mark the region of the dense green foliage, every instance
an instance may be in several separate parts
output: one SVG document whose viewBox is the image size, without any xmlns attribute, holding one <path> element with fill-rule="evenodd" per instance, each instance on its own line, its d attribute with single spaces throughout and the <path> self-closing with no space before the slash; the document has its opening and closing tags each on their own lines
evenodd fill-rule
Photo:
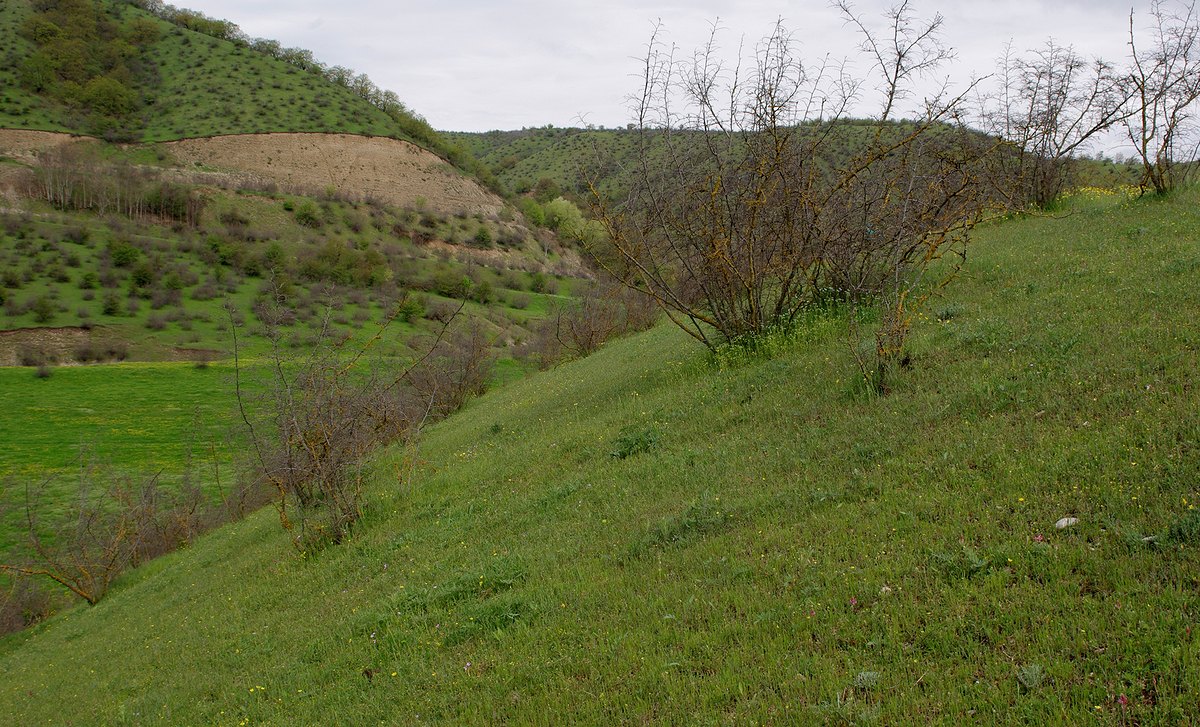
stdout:
<svg viewBox="0 0 1200 727">
<path fill-rule="evenodd" d="M 138 31 L 144 39 L 139 57 L 144 70 L 137 76 L 126 75 L 124 83 L 145 101 L 123 117 L 119 135 L 149 141 L 226 134 L 278 131 L 331 131 L 408 138 L 390 116 L 344 88 L 281 61 L 239 45 L 168 23 L 125 3 L 106 0 L 71 1 L 62 3 L 110 20 L 111 26 L 125 28 L 126 37 Z M 67 97 L 51 88 L 39 88 L 26 82 L 19 92 L 9 91 L 8 105 L 0 109 L 0 124 L 7 127 L 95 133 L 95 129 L 73 117 L 70 104 L 57 103 Z M 5 27 L 0 27 L 0 38 L 12 46 L 8 58 L 16 69 L 38 64 L 39 53 L 19 30 L 37 23 L 28 0 L 6 3 L 0 12 Z M 117 54 L 111 47 L 122 40 L 98 36 L 96 56 Z"/>
<path fill-rule="evenodd" d="M 1200 355 L 1193 313 L 1199 303 L 1196 196 L 1190 193 L 1166 201 L 1074 198 L 1069 217 L 1016 220 L 980 230 L 965 276 L 927 311 L 911 337 L 914 365 L 883 399 L 865 394 L 846 344 L 845 319 L 836 313 L 810 321 L 777 356 L 730 355 L 719 366 L 670 326 L 606 347 L 594 356 L 493 392 L 427 432 L 413 478 L 403 451 L 382 456 L 375 466 L 368 512 L 349 543 L 298 560 L 267 512 L 127 576 L 99 606 L 72 611 L 2 642 L 0 710 L 17 722 L 186 723 L 756 723 L 959 722 L 1188 723 L 1200 717 L 1200 633 L 1195 632 L 1199 420 L 1194 406 Z M 1064 515 L 1081 519 L 1073 528 L 1054 529 Z"/>
<path fill-rule="evenodd" d="M 142 93 L 153 93 L 158 80 L 155 68 L 146 56 L 162 34 L 158 24 L 147 18 L 132 18 L 124 23 L 114 7 L 85 0 L 51 0 L 39 4 L 36 11 L 24 17 L 18 33 L 35 46 L 35 50 L 20 60 L 17 67 L 17 77 L 26 90 L 43 95 L 65 107 L 68 113 L 82 114 L 84 127 L 93 133 L 116 133 L 142 105 Z"/>
</svg>

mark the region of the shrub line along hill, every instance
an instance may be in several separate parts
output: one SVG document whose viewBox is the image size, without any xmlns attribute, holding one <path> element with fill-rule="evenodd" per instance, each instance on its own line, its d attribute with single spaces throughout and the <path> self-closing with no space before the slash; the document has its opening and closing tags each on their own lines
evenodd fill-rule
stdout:
<svg viewBox="0 0 1200 727">
<path fill-rule="evenodd" d="M 99 606 L 75 609 L 0 643 L 0 711 L 17 723 L 189 724 L 486 723 L 960 723 L 1185 724 L 1200 718 L 1199 420 L 1195 405 L 1200 361 L 1196 192 L 1164 200 L 1075 197 L 1063 218 L 1018 219 L 980 229 L 963 277 L 917 321 L 911 340 L 913 363 L 884 398 L 868 394 L 854 366 L 842 312 L 809 320 L 780 355 L 710 357 L 669 326 L 608 345 L 593 356 L 495 390 L 425 433 L 413 477 L 406 452 L 386 451 L 371 464 L 368 512 L 348 542 L 297 559 L 270 511 L 261 513 L 125 576 Z M 1064 515 L 1080 522 L 1058 531 Z"/>
</svg>

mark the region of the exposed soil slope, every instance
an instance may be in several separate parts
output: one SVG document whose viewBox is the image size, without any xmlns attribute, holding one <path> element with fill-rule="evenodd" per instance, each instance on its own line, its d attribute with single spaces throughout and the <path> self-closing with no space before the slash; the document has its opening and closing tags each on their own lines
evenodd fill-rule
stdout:
<svg viewBox="0 0 1200 727">
<path fill-rule="evenodd" d="M 33 163 L 38 153 L 69 143 L 90 140 L 90 137 L 79 136 L 67 133 L 10 129 L 0 129 L 0 158 L 14 159 L 19 163 L 0 165 L 0 195 L 4 195 L 16 182 L 23 164 Z"/>
<path fill-rule="evenodd" d="M 38 152 L 57 147 L 69 143 L 90 138 L 65 133 L 55 132 L 11 129 L 0 129 L 0 157 L 6 157 L 23 160 L 27 159 L 32 160 Z"/>
<path fill-rule="evenodd" d="M 456 170 L 441 158 L 411 143 L 382 137 L 366 137 L 344 134 L 273 133 L 253 135 L 237 135 L 166 142 L 162 145 L 182 164 L 200 165 L 219 170 L 241 172 L 286 186 L 316 191 L 333 188 L 345 194 L 375 197 L 389 203 L 402 206 L 415 206 L 422 200 L 431 208 L 443 212 L 498 213 L 503 205 L 502 200 Z"/>
</svg>

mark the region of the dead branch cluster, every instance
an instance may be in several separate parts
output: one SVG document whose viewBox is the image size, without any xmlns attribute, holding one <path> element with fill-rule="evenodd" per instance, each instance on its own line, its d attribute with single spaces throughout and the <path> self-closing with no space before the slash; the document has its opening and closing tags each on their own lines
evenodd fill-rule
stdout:
<svg viewBox="0 0 1200 727">
<path fill-rule="evenodd" d="M 242 380 L 246 370 L 238 360 L 237 394 L 242 418 L 253 446 L 256 478 L 275 492 L 280 521 L 301 550 L 342 541 L 363 513 L 364 486 L 369 458 L 382 444 L 415 439 L 425 424 L 447 416 L 484 388 L 494 361 L 490 338 L 479 323 L 456 328 L 462 305 L 433 338 L 417 342 L 418 356 L 406 365 L 371 353 L 386 331 L 386 323 L 371 341 L 359 347 L 350 347 L 346 340 L 322 334 L 307 352 L 292 355 L 282 341 L 277 327 L 267 324 L 267 337 L 272 344 L 266 379 Z"/>
<path fill-rule="evenodd" d="M 904 4 L 888 15 L 889 32 L 875 33 L 843 6 L 846 16 L 859 27 L 876 72 L 874 79 L 852 79 L 845 68 L 825 61 L 811 66 L 800 58 L 795 38 L 780 22 L 745 64 L 725 65 L 718 51 L 718 32 L 693 56 L 681 59 L 655 35 L 643 60 L 643 90 L 636 102 L 640 148 L 637 181 L 626 197 L 615 201 L 594 193 L 594 211 L 611 239 L 612 251 L 605 264 L 614 275 L 653 298 L 677 324 L 708 347 L 794 321 L 804 310 L 832 299 L 862 299 L 891 288 L 912 286 L 931 262 L 961 248 L 967 232 L 984 211 L 988 199 L 979 180 L 980 161 L 991 149 L 973 139 L 959 117 L 963 96 L 929 99 L 918 119 L 896 119 L 898 102 L 910 95 L 913 81 L 951 56 L 938 39 L 941 17 L 922 24 Z M 870 124 L 852 123 L 847 114 L 871 82 L 876 80 L 882 111 Z"/>
<path fill-rule="evenodd" d="M 629 333 L 646 330 L 653 326 L 660 318 L 660 311 L 654 300 L 639 291 L 621 284 L 610 276 L 601 276 L 598 281 L 577 287 L 575 300 L 555 305 L 547 318 L 536 327 L 531 338 L 522 348 L 519 355 L 534 362 L 543 370 L 568 359 L 588 356 L 597 351 L 605 342 Z"/>
<path fill-rule="evenodd" d="M 39 155 L 37 165 L 27 172 L 25 183 L 27 196 L 42 199 L 59 210 L 85 210 L 103 214 L 118 214 L 135 219 L 167 219 L 195 227 L 205 206 L 205 198 L 186 186 L 162 177 L 161 173 L 125 162 L 108 161 L 101 157 L 97 145 L 89 142 L 77 142 L 45 150 Z"/>
<path fill-rule="evenodd" d="M 1051 39 L 1038 48 L 1022 53 L 1009 46 L 998 63 L 994 81 L 981 97 L 977 126 L 1005 141 L 1007 152 L 994 158 L 993 188 L 1013 207 L 1049 205 L 1072 184 L 1078 157 L 1100 140 L 1131 147 L 1142 170 L 1141 186 L 1162 195 L 1191 179 L 1200 146 L 1200 127 L 1196 124 L 1195 107 L 1200 95 L 1200 23 L 1193 0 L 1153 0 L 1144 17 L 1131 10 L 1128 20 L 1128 54 L 1123 65 L 1100 58 L 1089 59 Z"/>
<path fill-rule="evenodd" d="M 238 483 L 217 500 L 203 494 L 197 465 L 189 456 L 179 482 L 163 483 L 161 472 L 140 479 L 99 464 L 85 452 L 79 456 L 77 481 L 70 497 L 58 502 L 48 495 L 53 477 L 15 491 L 10 485 L 0 496 L 0 514 L 24 534 L 0 568 L 9 577 L 7 592 L 0 600 L 0 633 L 24 628 L 49 614 L 55 600 L 49 591 L 37 585 L 33 578 L 50 580 L 91 605 L 102 599 L 115 579 L 127 569 L 187 545 L 200 535 L 267 503 L 262 491 L 255 492 Z M 220 469 L 215 463 L 213 473 L 220 490 Z"/>
<path fill-rule="evenodd" d="M 1104 136 L 1122 128 L 1144 165 L 1143 186 L 1167 192 L 1195 170 L 1200 131 L 1193 114 L 1200 94 L 1200 28 L 1193 1 L 1154 0 L 1148 29 L 1131 13 L 1128 66 L 1089 58 L 1053 41 L 1023 54 L 1008 48 L 995 73 L 953 92 L 947 83 L 918 99 L 953 53 L 942 41 L 943 18 L 920 19 L 907 0 L 893 7 L 875 24 L 843 0 L 832 3 L 861 37 L 862 62 L 803 59 L 795 37 L 781 22 L 752 49 L 729 54 L 720 48 L 721 30 L 715 27 L 707 42 L 690 55 L 680 52 L 657 27 L 641 60 L 641 85 L 631 102 L 637 144 L 631 187 L 618 197 L 601 190 L 613 160 L 597 160 L 592 177 L 592 214 L 603 224 L 609 244 L 595 256 L 616 278 L 653 299 L 675 323 L 709 348 L 795 322 L 803 312 L 831 301 L 883 301 L 895 329 L 883 336 L 888 352 L 902 347 L 911 311 L 957 267 L 934 262 L 960 259 L 971 229 L 987 213 L 1046 207 L 1068 189 L 1078 159 Z M 879 111 L 856 120 L 849 117 L 874 103 Z M 851 75 L 852 67 L 871 69 L 865 76 Z"/>
</svg>

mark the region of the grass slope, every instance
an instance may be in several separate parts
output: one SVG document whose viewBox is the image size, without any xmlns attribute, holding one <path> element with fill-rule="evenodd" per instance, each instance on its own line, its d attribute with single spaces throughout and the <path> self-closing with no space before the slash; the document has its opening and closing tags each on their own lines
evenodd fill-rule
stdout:
<svg viewBox="0 0 1200 727">
<path fill-rule="evenodd" d="M 304 132 L 334 132 L 407 138 L 386 114 L 347 89 L 248 48 L 164 23 L 165 35 L 151 54 L 162 74 L 161 91 L 147 110 L 143 141 L 159 141 L 206 136 L 277 131 Z"/>
<path fill-rule="evenodd" d="M 33 52 L 32 44 L 18 34 L 19 27 L 32 11 L 30 3 L 17 1 L 0 4 L 0 56 L 4 61 L 0 66 L 0 126 L 50 130 L 63 130 L 52 114 L 47 112 L 45 105 L 37 95 L 21 87 L 18 80 L 19 61 Z"/>
<path fill-rule="evenodd" d="M 1200 719 L 1200 633 L 1196 632 L 1200 534 L 1200 421 L 1195 404 L 1200 369 L 1198 199 L 1190 193 L 1168 202 L 1077 202 L 1067 218 L 1018 220 L 981 231 L 966 274 L 914 333 L 915 367 L 886 399 L 860 396 L 840 320 L 818 321 L 789 353 L 719 369 L 674 329 L 664 327 L 606 347 L 595 356 L 495 391 L 427 433 L 411 482 L 403 452 L 379 458 L 369 516 L 350 542 L 299 560 L 267 511 L 127 576 L 106 600 L 0 642 L 0 712 L 18 724 L 717 723 L 1021 723 L 1182 724 Z M 1058 532 L 1053 523 L 1065 514 L 1081 518 L 1076 527 Z"/>
<path fill-rule="evenodd" d="M 197 367 L 191 364 L 129 363 L 121 365 L 66 367 L 58 369 L 49 380 L 36 379 L 27 368 L 0 367 L 0 389 L 5 392 L 5 415 L 0 420 L 0 438 L 7 444 L 0 460 L 0 483 L 7 485 L 32 484 L 47 509 L 41 516 L 49 520 L 78 493 L 76 475 L 81 464 L 103 464 L 139 483 L 157 475 L 162 483 L 177 483 L 190 456 L 197 463 L 192 472 L 209 491 L 231 480 L 231 422 L 235 415 L 231 384 L 231 366 Z M 8 512 L 0 521 L 0 554 L 5 554 L 24 536 L 22 526 Z"/>
<path fill-rule="evenodd" d="M 329 303 L 337 309 L 332 323 L 339 334 L 370 337 L 400 290 L 424 291 L 428 307 L 452 304 L 443 281 L 473 276 L 474 284 L 485 283 L 492 292 L 487 305 L 470 304 L 467 313 L 493 316 L 499 329 L 544 316 L 554 296 L 533 290 L 533 274 L 500 266 L 554 260 L 531 238 L 520 238 L 503 249 L 471 243 L 482 229 L 493 239 L 508 231 L 500 223 L 474 218 L 325 200 L 318 204 L 297 195 L 238 193 L 206 188 L 208 207 L 197 229 L 175 229 L 162 225 L 101 218 L 87 213 L 51 213 L 0 215 L 0 331 L 45 326 L 95 326 L 130 344 L 135 359 L 160 359 L 175 349 L 229 351 L 230 340 L 224 306 L 227 301 L 246 314 L 269 287 L 265 281 L 272 266 L 264 257 L 274 246 L 290 270 L 298 296 L 313 296 L 312 301 L 290 301 L 302 320 L 292 327 L 298 336 L 316 334 L 325 323 L 322 310 Z M 373 253 L 380 283 L 352 279 L 346 249 Z M 306 278 L 295 269 L 317 256 L 344 261 L 343 269 Z M 493 267 L 457 260 L 450 251 L 458 248 L 469 261 L 471 254 L 503 253 Z M 132 262 L 113 267 L 110 251 L 125 242 L 137 247 Z M 410 237 L 416 231 L 449 244 L 444 251 L 416 245 Z M 153 270 L 153 280 L 139 288 L 132 281 L 140 264 Z M 311 208 L 317 229 L 297 223 L 297 211 Z M 563 294 L 570 294 L 570 282 L 547 276 Z M 261 338 L 248 340 L 254 353 L 265 349 Z M 151 292 L 165 294 L 173 286 L 179 294 L 156 300 Z M 120 303 L 106 311 L 105 299 L 113 297 Z"/>
<path fill-rule="evenodd" d="M 156 67 L 160 81 L 155 89 L 142 89 L 149 96 L 136 132 L 141 141 L 158 141 L 205 136 L 281 131 L 335 132 L 408 138 L 392 118 L 348 89 L 253 50 L 173 25 L 128 4 L 99 0 L 105 7 L 116 7 L 122 18 L 140 17 L 152 21 L 162 29 L 162 37 L 154 46 L 148 57 Z M 16 70 L 21 60 L 34 51 L 32 45 L 16 33 L 22 20 L 31 13 L 31 0 L 8 0 L 0 9 L 0 77 L 0 127 L 52 131 L 86 132 L 79 115 L 63 105 L 27 91 L 18 84 Z"/>
</svg>

